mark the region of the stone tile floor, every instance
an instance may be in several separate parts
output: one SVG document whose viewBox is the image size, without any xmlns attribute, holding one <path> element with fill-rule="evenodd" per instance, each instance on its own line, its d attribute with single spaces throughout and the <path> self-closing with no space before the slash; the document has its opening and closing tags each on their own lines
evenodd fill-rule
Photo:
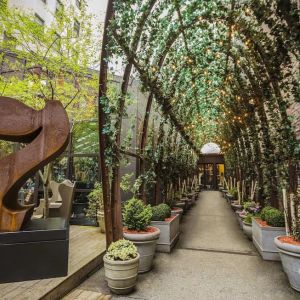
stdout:
<svg viewBox="0 0 300 300">
<path fill-rule="evenodd" d="M 181 227 L 182 233 L 179 241 L 171 254 L 157 253 L 154 264 L 153 270 L 146 274 L 139 275 L 137 289 L 129 296 L 113 296 L 112 299 L 127 300 L 133 299 L 154 300 L 175 300 L 179 299 L 202 300 L 249 300 L 300 300 L 300 294 L 290 288 L 288 281 L 282 269 L 280 262 L 273 262 L 263 261 L 251 242 L 246 238 L 240 229 L 234 214 L 219 192 L 206 191 L 201 193 L 196 205 L 185 215 Z M 84 282 L 78 289 L 106 294 L 110 294 L 104 279 L 104 270 L 101 269 Z"/>
</svg>

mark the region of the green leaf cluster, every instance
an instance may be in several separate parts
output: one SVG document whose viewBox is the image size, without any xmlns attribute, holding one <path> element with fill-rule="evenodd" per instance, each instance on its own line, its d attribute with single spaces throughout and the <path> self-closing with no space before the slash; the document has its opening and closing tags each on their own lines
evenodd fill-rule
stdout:
<svg viewBox="0 0 300 300">
<path fill-rule="evenodd" d="M 111 243 L 107 251 L 106 256 L 109 260 L 118 261 L 125 261 L 130 260 L 137 257 L 138 254 L 136 246 L 130 241 L 128 240 L 122 239 L 115 242 Z"/>
<path fill-rule="evenodd" d="M 132 198 L 126 202 L 123 208 L 123 225 L 127 227 L 130 230 L 142 231 L 146 229 L 150 224 L 152 216 L 152 210 L 150 205 L 145 205 L 142 200 L 140 200 L 136 198 Z"/>
<path fill-rule="evenodd" d="M 171 209 L 168 204 L 163 203 L 152 207 L 152 220 L 155 221 L 163 221 L 171 216 Z"/>
</svg>

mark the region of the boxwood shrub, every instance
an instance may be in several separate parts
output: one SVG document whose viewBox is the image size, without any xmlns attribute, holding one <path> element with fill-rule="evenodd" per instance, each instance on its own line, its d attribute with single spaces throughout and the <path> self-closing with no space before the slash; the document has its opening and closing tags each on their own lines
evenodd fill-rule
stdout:
<svg viewBox="0 0 300 300">
<path fill-rule="evenodd" d="M 285 222 L 284 213 L 279 210 L 275 208 L 272 208 L 266 211 L 264 216 L 265 220 L 269 226 L 278 227 L 283 227 L 285 226 Z"/>
<path fill-rule="evenodd" d="M 267 212 L 271 209 L 273 209 L 273 207 L 269 206 L 267 206 L 263 208 L 260 214 L 260 216 L 261 220 L 266 221 L 265 217 Z"/>
<path fill-rule="evenodd" d="M 123 225 L 125 226 L 130 230 L 135 230 L 140 231 L 145 230 L 147 226 L 149 226 L 151 221 L 152 215 L 152 210 L 150 205 L 145 205 L 142 200 L 136 199 L 137 198 L 132 198 L 126 202 L 123 208 Z"/>
<path fill-rule="evenodd" d="M 152 207 L 152 220 L 155 221 L 163 221 L 171 216 L 171 209 L 168 205 L 163 203 Z"/>
</svg>

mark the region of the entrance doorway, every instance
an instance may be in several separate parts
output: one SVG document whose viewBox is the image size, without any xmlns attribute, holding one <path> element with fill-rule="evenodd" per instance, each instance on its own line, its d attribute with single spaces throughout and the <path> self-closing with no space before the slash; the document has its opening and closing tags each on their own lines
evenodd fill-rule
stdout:
<svg viewBox="0 0 300 300">
<path fill-rule="evenodd" d="M 224 159 L 223 155 L 219 154 L 202 154 L 199 160 L 199 169 L 201 176 L 201 184 L 205 189 L 214 190 L 218 190 L 218 186 L 223 182 L 225 172 Z"/>
</svg>

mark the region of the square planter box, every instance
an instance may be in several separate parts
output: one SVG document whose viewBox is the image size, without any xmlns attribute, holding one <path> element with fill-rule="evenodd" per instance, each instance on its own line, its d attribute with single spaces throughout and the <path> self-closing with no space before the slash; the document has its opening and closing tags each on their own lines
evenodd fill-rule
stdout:
<svg viewBox="0 0 300 300">
<path fill-rule="evenodd" d="M 172 249 L 175 245 L 179 237 L 180 232 L 179 223 L 180 217 L 181 216 L 177 215 L 175 216 L 171 216 L 171 218 L 167 221 L 153 221 L 152 220 L 151 225 L 160 229 L 160 236 L 157 242 L 157 245 L 156 250 L 159 252 L 165 252 L 170 253 Z"/>
<path fill-rule="evenodd" d="M 276 245 L 275 247 L 274 238 L 278 236 L 284 235 L 286 234 L 285 227 L 281 227 L 263 226 L 256 220 L 259 218 L 253 218 L 252 225 L 252 232 L 253 242 L 259 252 L 264 260 L 280 261 L 280 257 Z"/>
</svg>

